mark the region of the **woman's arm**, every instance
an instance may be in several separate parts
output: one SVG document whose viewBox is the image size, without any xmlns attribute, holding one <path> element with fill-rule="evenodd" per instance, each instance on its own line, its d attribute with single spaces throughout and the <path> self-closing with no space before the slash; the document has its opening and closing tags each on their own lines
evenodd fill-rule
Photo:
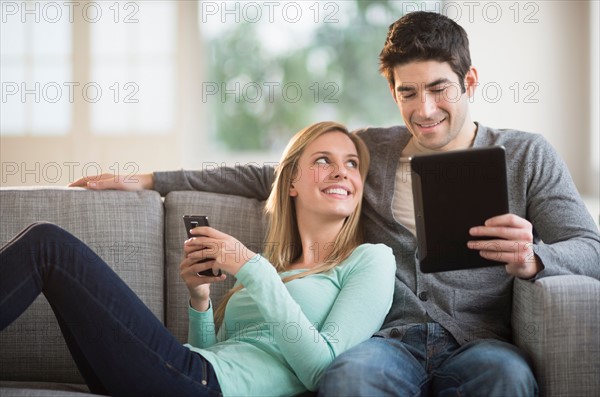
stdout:
<svg viewBox="0 0 600 397">
<path fill-rule="evenodd" d="M 198 262 L 203 258 L 196 256 L 201 247 L 193 243 L 189 238 L 184 244 L 184 257 L 179 267 L 180 272 L 180 276 L 186 285 L 190 294 L 190 300 L 188 310 L 189 321 L 188 336 L 188 343 L 195 347 L 203 348 L 211 346 L 216 343 L 216 337 L 212 306 L 210 300 L 210 287 L 211 283 L 225 280 L 226 275 L 222 275 L 217 277 L 199 276 L 198 273 L 211 267 L 211 262 Z"/>
<path fill-rule="evenodd" d="M 328 315 L 323 324 L 311 324 L 300 306 L 291 296 L 273 267 L 262 256 L 250 261 L 241 268 L 237 274 L 237 278 L 245 287 L 257 304 L 266 322 L 276 327 L 273 333 L 274 341 L 279 347 L 287 362 L 307 389 L 315 391 L 323 373 L 337 355 L 367 339 L 380 328 L 391 305 L 394 289 L 396 264 L 391 249 L 383 245 L 363 245 L 355 250 L 344 265 L 341 289 Z M 307 290 L 307 294 L 320 294 L 318 289 Z"/>
<path fill-rule="evenodd" d="M 196 311 L 191 305 L 188 308 L 189 325 L 188 328 L 188 343 L 194 347 L 201 348 L 205 348 L 214 345 L 217 341 L 212 306 L 211 304 L 206 312 Z"/>
<path fill-rule="evenodd" d="M 373 245 L 367 244 L 357 247 L 339 270 L 339 281 L 340 290 L 335 299 L 323 324 L 313 324 L 307 317 L 302 308 L 292 297 L 274 268 L 267 260 L 253 253 L 231 236 L 209 227 L 198 227 L 191 231 L 199 236 L 186 241 L 186 250 L 190 250 L 188 257 L 192 260 L 211 258 L 210 262 L 201 265 L 225 270 L 229 274 L 235 275 L 238 281 L 242 283 L 256 304 L 267 325 L 273 327 L 273 338 L 287 362 L 307 389 L 315 390 L 324 371 L 338 354 L 367 339 L 380 328 L 392 302 L 395 279 L 396 262 L 391 249 L 383 244 Z M 302 284 L 302 293 L 308 296 L 318 296 L 325 285 L 330 285 L 332 279 L 312 277 L 310 283 Z M 306 283 L 301 279 L 290 282 Z"/>
</svg>

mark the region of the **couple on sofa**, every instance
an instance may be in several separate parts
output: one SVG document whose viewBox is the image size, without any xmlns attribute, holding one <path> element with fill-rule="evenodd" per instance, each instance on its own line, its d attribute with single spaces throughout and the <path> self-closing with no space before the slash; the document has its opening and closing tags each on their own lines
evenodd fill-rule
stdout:
<svg viewBox="0 0 600 397">
<path fill-rule="evenodd" d="M 302 130 L 291 139 L 277 168 L 237 168 L 221 174 L 178 171 L 139 175 L 135 184 L 113 175 L 76 181 L 71 185 L 91 188 L 154 189 L 163 194 L 173 190 L 204 190 L 266 199 L 270 223 L 265 251 L 259 255 L 242 248 L 236 239 L 206 226 L 192 230 L 196 237 L 186 240 L 180 274 L 190 293 L 190 344 L 181 345 L 111 270 L 82 243 L 56 225 L 34 224 L 1 249 L 0 329 L 18 317 L 41 291 L 45 294 L 54 310 L 73 357 L 93 393 L 120 395 L 291 395 L 318 389 L 323 396 L 346 395 L 537 395 L 537 385 L 526 356 L 510 343 L 510 296 L 513 278 L 534 279 L 551 275 L 574 273 L 600 278 L 600 237 L 573 184 L 565 165 L 543 137 L 518 131 L 491 129 L 471 120 L 467 104 L 478 83 L 477 71 L 471 65 L 466 32 L 452 20 L 437 13 L 413 12 L 393 23 L 380 56 L 381 68 L 407 127 L 371 128 L 350 134 L 343 125 L 329 122 L 317 123 Z M 479 249 L 490 244 L 468 244 L 482 255 L 505 266 L 426 275 L 418 271 L 411 188 L 406 171 L 406 159 L 416 153 L 454 150 L 503 144 L 507 153 L 507 173 L 511 213 L 495 217 L 470 232 L 499 248 L 491 252 Z M 87 343 L 68 325 L 92 317 L 133 336 L 126 345 L 100 346 Z M 209 286 L 227 276 L 204 277 L 197 274 L 210 267 L 222 269 L 239 282 L 213 316 Z M 256 335 L 237 334 L 236 323 L 257 323 Z M 231 178 L 237 183 L 222 184 L 222 177 Z"/>
</svg>

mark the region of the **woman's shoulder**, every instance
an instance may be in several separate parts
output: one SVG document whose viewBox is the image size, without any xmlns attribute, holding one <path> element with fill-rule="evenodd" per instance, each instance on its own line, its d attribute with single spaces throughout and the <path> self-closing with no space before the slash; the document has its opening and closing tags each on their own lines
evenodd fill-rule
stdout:
<svg viewBox="0 0 600 397">
<path fill-rule="evenodd" d="M 383 270 L 384 269 L 395 271 L 396 266 L 395 257 L 391 248 L 384 244 L 379 243 L 377 244 L 365 243 L 356 247 L 344 262 L 342 267 L 347 269 L 356 268 L 365 271 L 371 271 L 370 266 L 375 266 L 379 269 Z"/>
<path fill-rule="evenodd" d="M 350 256 L 351 257 L 354 255 L 373 255 L 393 256 L 392 249 L 388 246 L 384 244 L 380 243 L 372 244 L 374 243 L 363 243 L 355 248 Z"/>
</svg>

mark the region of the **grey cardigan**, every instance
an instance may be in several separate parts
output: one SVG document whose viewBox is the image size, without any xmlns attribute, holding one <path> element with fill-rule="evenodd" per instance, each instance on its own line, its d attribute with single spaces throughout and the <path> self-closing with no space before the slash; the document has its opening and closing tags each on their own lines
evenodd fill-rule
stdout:
<svg viewBox="0 0 600 397">
<path fill-rule="evenodd" d="M 460 344 L 485 337 L 511 341 L 511 302 L 513 277 L 508 275 L 503 266 L 429 274 L 420 273 L 416 257 L 417 242 L 412 233 L 393 218 L 392 207 L 396 170 L 400 155 L 412 135 L 403 126 L 389 128 L 368 128 L 357 132 L 366 142 L 371 154 L 371 164 L 365 190 L 363 207 L 364 225 L 368 242 L 385 243 L 393 249 L 397 264 L 394 301 L 379 335 L 388 336 L 395 328 L 394 335 L 400 335 L 413 324 L 437 322 L 450 332 Z M 507 155 L 507 172 L 510 212 L 531 221 L 534 228 L 534 252 L 543 261 L 544 269 L 535 278 L 563 274 L 584 274 L 600 280 L 600 237 L 597 228 L 579 196 L 566 166 L 546 140 L 540 135 L 511 130 L 495 130 L 479 124 L 473 147 L 504 145 Z M 271 164 L 260 167 L 248 165 L 244 166 L 213 168 L 202 171 L 187 171 L 155 172 L 154 177 L 154 188 L 163 195 L 176 190 L 196 190 L 239 195 L 263 200 L 268 197 L 274 177 L 274 169 Z"/>
</svg>

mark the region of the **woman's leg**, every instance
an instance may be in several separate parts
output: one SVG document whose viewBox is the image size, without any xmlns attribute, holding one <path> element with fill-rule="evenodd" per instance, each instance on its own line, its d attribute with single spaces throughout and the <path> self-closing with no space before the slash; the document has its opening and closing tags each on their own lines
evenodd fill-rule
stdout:
<svg viewBox="0 0 600 397">
<path fill-rule="evenodd" d="M 90 390 L 96 394 L 109 395 L 109 391 L 104 386 L 101 381 L 97 377 L 93 369 L 78 345 L 77 341 L 71 332 L 66 322 L 62 318 L 59 312 L 50 304 L 54 313 L 68 348 L 74 361 Z"/>
<path fill-rule="evenodd" d="M 125 283 L 85 244 L 59 227 L 48 223 L 40 223 L 31 226 L 0 250 L 0 330 L 9 325 L 31 304 L 40 293 L 44 294 L 55 312 L 63 333 L 76 362 L 93 391 L 113 395 L 219 395 L 220 388 L 209 363 L 179 343 Z"/>
</svg>

